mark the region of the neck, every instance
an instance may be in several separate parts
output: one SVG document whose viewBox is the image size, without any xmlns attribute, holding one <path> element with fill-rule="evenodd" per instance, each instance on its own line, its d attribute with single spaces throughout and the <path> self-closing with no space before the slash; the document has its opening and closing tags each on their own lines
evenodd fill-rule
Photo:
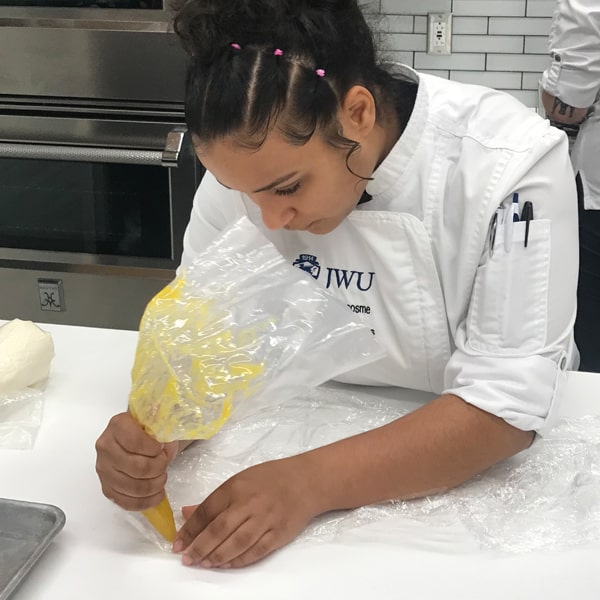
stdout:
<svg viewBox="0 0 600 600">
<path fill-rule="evenodd" d="M 375 169 L 379 166 L 388 155 L 400 137 L 403 130 L 404 130 L 405 124 L 401 125 L 395 111 L 391 110 L 391 114 L 388 114 L 381 124 L 376 126 L 379 140 L 379 151 Z"/>
</svg>

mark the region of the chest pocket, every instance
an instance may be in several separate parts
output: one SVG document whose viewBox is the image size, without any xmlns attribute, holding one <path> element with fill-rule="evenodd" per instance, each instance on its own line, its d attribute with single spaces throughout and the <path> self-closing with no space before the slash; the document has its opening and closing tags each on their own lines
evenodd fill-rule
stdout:
<svg viewBox="0 0 600 600">
<path fill-rule="evenodd" d="M 503 242 L 505 233 L 503 224 L 498 226 L 492 255 L 478 268 L 467 318 L 468 345 L 476 352 L 504 356 L 520 356 L 541 352 L 545 346 L 547 334 L 551 235 L 550 220 L 531 220 L 527 248 L 524 244 L 526 222 L 517 222 L 512 224 L 514 232 L 510 252 L 505 252 Z"/>
<path fill-rule="evenodd" d="M 355 211 L 333 232 L 324 237 L 284 231 L 275 243 L 293 262 L 300 255 L 311 255 L 319 265 L 316 279 L 350 306 L 358 319 L 365 320 L 374 331 L 377 339 L 387 352 L 387 356 L 379 361 L 340 376 L 338 380 L 350 383 L 370 385 L 392 385 L 440 393 L 443 388 L 443 372 L 450 355 L 450 344 L 445 306 L 428 233 L 422 223 L 412 215 L 373 211 Z"/>
</svg>

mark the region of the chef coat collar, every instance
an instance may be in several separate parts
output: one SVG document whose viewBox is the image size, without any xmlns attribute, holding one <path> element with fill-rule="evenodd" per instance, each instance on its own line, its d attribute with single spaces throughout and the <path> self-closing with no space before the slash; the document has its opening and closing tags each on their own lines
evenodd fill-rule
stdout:
<svg viewBox="0 0 600 600">
<path fill-rule="evenodd" d="M 393 188 L 397 182 L 404 174 L 416 150 L 425 127 L 429 107 L 427 90 L 420 80 L 419 73 L 404 65 L 398 65 L 398 72 L 405 77 L 419 83 L 414 107 L 406 127 L 398 140 L 386 157 L 373 173 L 373 180 L 368 183 L 366 190 L 372 196 L 377 196 L 383 194 Z"/>
</svg>

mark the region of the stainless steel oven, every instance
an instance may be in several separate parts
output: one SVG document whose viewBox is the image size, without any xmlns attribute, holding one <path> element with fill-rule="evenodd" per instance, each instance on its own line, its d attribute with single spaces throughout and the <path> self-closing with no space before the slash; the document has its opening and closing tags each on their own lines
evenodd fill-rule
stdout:
<svg viewBox="0 0 600 600">
<path fill-rule="evenodd" d="M 170 15 L 161 0 L 0 0 L 0 188 L 0 319 L 22 318 L 48 322 L 136 329 L 143 309 L 152 295 L 172 279 L 181 254 L 183 233 L 190 213 L 193 195 L 203 172 L 193 153 L 184 124 L 183 105 L 185 56 L 169 26 Z"/>
</svg>

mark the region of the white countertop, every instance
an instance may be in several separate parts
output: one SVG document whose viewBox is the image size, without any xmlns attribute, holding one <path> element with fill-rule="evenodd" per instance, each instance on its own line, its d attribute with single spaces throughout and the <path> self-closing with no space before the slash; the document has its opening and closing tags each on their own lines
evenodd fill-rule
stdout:
<svg viewBox="0 0 600 600">
<path fill-rule="evenodd" d="M 427 543 L 441 533 L 428 530 L 427 524 L 398 523 L 404 535 L 401 543 L 379 542 L 355 540 L 338 543 L 308 541 L 288 546 L 258 564 L 239 570 L 218 571 L 183 567 L 178 556 L 161 552 L 124 522 L 116 507 L 102 496 L 95 470 L 95 441 L 112 415 L 126 408 L 137 333 L 42 324 L 54 337 L 56 353 L 46 393 L 43 422 L 32 450 L 0 450 L 0 497 L 54 504 L 65 510 L 67 523 L 15 594 L 14 600 L 103 599 L 155 599 L 178 598 L 243 599 L 371 598 L 376 599 L 400 598 L 464 600 L 553 599 L 599 600 L 600 596 L 600 542 L 558 552 L 534 552 L 518 555 L 494 555 L 463 547 L 452 530 L 444 532 L 436 545 Z M 569 415 L 600 414 L 600 375 L 574 373 L 570 374 Z M 388 390 L 382 394 L 398 393 L 408 408 L 427 396 L 416 392 Z"/>
</svg>

